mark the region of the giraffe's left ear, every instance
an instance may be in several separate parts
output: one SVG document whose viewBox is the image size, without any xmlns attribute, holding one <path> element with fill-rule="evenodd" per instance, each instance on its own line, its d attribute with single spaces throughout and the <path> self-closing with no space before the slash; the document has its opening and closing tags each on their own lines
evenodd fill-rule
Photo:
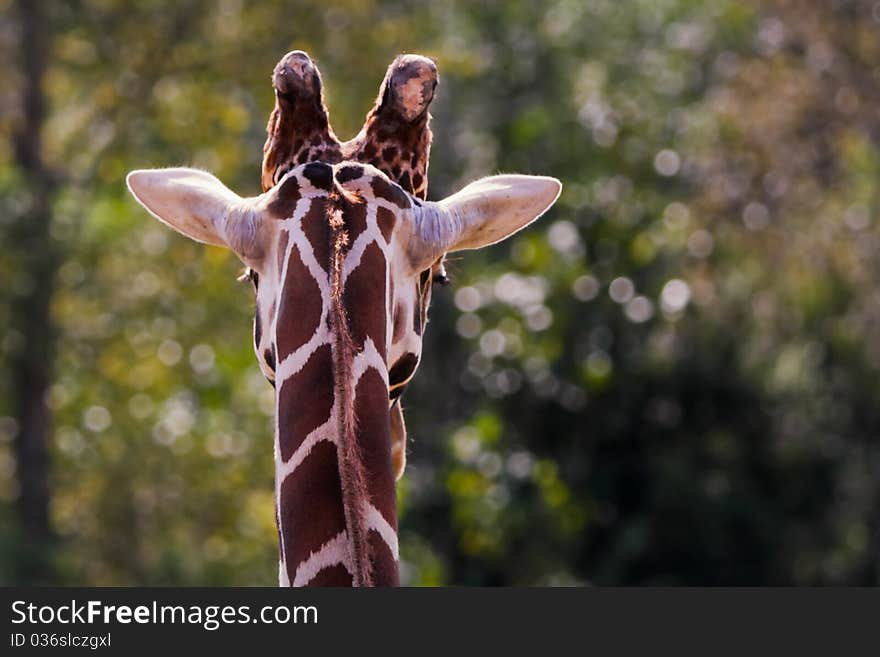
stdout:
<svg viewBox="0 0 880 657">
<path fill-rule="evenodd" d="M 127 186 L 136 199 L 154 216 L 167 225 L 196 241 L 230 248 L 244 259 L 253 258 L 256 247 L 256 213 L 252 211 L 250 199 L 244 199 L 233 192 L 212 175 L 200 170 L 185 168 L 169 168 L 131 171 L 126 178 Z"/>
<path fill-rule="evenodd" d="M 559 197 L 562 186 L 560 181 L 551 177 L 519 175 L 496 175 L 476 181 L 455 194 L 436 203 L 426 203 L 414 208 L 415 229 L 410 250 L 416 268 L 426 268 L 445 252 L 480 248 L 499 242 L 527 226 L 547 211 Z"/>
</svg>

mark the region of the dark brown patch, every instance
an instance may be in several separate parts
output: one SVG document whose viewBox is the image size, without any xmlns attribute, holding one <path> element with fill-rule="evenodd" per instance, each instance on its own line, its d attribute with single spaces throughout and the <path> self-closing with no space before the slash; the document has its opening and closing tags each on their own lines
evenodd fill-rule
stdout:
<svg viewBox="0 0 880 657">
<path fill-rule="evenodd" d="M 282 482 L 280 492 L 280 511 L 286 563 L 291 582 L 294 580 L 296 569 L 311 553 L 346 529 L 341 496 L 341 485 L 338 474 L 336 445 L 323 440 L 314 446 L 309 454 L 296 470 Z"/>
<path fill-rule="evenodd" d="M 253 333 L 254 339 L 255 349 L 259 349 L 260 344 L 262 335 L 262 325 L 260 308 L 258 302 L 255 308 L 254 327 Z"/>
<path fill-rule="evenodd" d="M 391 368 L 389 372 L 389 387 L 395 387 L 410 379 L 413 375 L 419 363 L 419 356 L 413 353 L 407 353 L 398 359 Z"/>
<path fill-rule="evenodd" d="M 363 176 L 364 170 L 362 166 L 358 165 L 345 165 L 337 170 L 336 175 L 336 179 L 339 183 L 343 183 L 358 179 Z"/>
<path fill-rule="evenodd" d="M 375 530 L 371 530 L 368 535 L 368 541 L 372 562 L 373 580 L 374 586 L 400 586 L 398 565 L 386 543 Z"/>
<path fill-rule="evenodd" d="M 328 272 L 331 258 L 329 240 L 329 229 L 327 215 L 327 197 L 317 197 L 312 199 L 311 206 L 301 222 L 301 229 L 312 247 L 313 253 L 318 264 Z"/>
<path fill-rule="evenodd" d="M 403 172 L 398 179 L 399 185 L 405 190 L 411 192 L 413 191 L 413 187 L 410 178 L 409 172 Z"/>
<path fill-rule="evenodd" d="M 391 526 L 396 528 L 396 499 L 391 457 L 391 442 L 387 390 L 381 375 L 374 369 L 370 368 L 362 375 L 357 384 L 355 394 L 355 412 L 357 420 L 357 433 L 361 456 L 366 477 L 369 499 Z"/>
<path fill-rule="evenodd" d="M 395 134 L 394 128 L 389 127 L 386 122 L 379 121 L 377 124 L 376 136 L 379 142 L 385 142 L 389 141 L 394 138 Z"/>
<path fill-rule="evenodd" d="M 400 164 L 395 164 L 391 169 L 390 175 L 389 177 L 393 180 L 400 181 L 401 169 Z M 400 184 L 406 191 L 410 191 L 407 185 Z"/>
<path fill-rule="evenodd" d="M 423 182 L 423 176 L 419 173 L 414 173 L 412 177 L 412 183 L 413 189 L 419 189 Z"/>
<path fill-rule="evenodd" d="M 268 205 L 267 208 L 270 214 L 279 219 L 286 219 L 292 216 L 300 199 L 299 184 L 295 176 L 292 175 L 285 178 L 275 193 L 274 198 Z"/>
<path fill-rule="evenodd" d="M 318 572 L 312 580 L 306 585 L 309 587 L 353 587 L 353 582 L 352 577 L 345 567 L 340 564 L 324 568 Z"/>
<path fill-rule="evenodd" d="M 334 387 L 331 349 L 329 345 L 323 345 L 314 352 L 301 370 L 280 384 L 278 407 L 278 421 L 280 429 L 279 446 L 282 458 L 287 460 L 311 432 L 323 424 L 329 419 L 334 397 Z"/>
<path fill-rule="evenodd" d="M 377 148 L 375 144 L 369 141 L 364 147 L 361 156 L 364 160 L 369 160 L 375 157 L 377 152 Z"/>
<path fill-rule="evenodd" d="M 389 164 L 393 162 L 397 158 L 398 152 L 398 148 L 390 146 L 383 149 L 382 154 L 382 158 Z"/>
<path fill-rule="evenodd" d="M 405 192 L 398 186 L 376 175 L 371 181 L 371 185 L 374 193 L 378 198 L 382 198 L 394 204 L 403 209 L 406 209 L 410 207 L 409 199 Z"/>
<path fill-rule="evenodd" d="M 384 360 L 386 354 L 385 299 L 386 260 L 374 241 L 364 251 L 358 265 L 348 276 L 343 294 L 345 307 L 349 315 L 349 328 L 356 349 L 361 350 L 367 337 L 372 338 L 378 352 Z"/>
<path fill-rule="evenodd" d="M 377 210 L 377 223 L 386 243 L 390 243 L 391 235 L 396 223 L 396 219 L 394 214 L 386 208 L 380 207 Z"/>
<path fill-rule="evenodd" d="M 321 162 L 311 162 L 305 166 L 302 172 L 304 177 L 308 179 L 315 188 L 321 189 L 326 191 L 330 191 L 332 187 L 333 175 L 333 170 L 331 165 Z"/>
<path fill-rule="evenodd" d="M 319 286 L 302 260 L 298 246 L 293 245 L 287 263 L 287 270 L 284 282 L 276 329 L 276 341 L 280 357 L 284 358 L 310 340 L 319 326 L 322 310 L 322 299 Z"/>
<path fill-rule="evenodd" d="M 296 158 L 296 162 L 300 165 L 304 164 L 310 160 L 310 154 L 308 150 L 302 150 Z"/>
<path fill-rule="evenodd" d="M 360 202 L 354 203 L 346 202 L 344 209 L 344 224 L 348 234 L 348 247 L 350 248 L 359 235 L 367 229 L 367 221 L 366 217 L 367 211 L 367 206 L 365 202 Z"/>
<path fill-rule="evenodd" d="M 263 355 L 264 361 L 270 370 L 275 371 L 276 366 L 275 348 L 273 344 L 270 348 L 265 350 Z"/>
</svg>

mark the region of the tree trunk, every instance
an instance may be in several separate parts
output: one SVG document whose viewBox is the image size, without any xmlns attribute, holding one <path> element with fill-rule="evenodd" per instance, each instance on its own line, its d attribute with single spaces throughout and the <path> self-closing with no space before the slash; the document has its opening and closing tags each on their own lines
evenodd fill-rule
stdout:
<svg viewBox="0 0 880 657">
<path fill-rule="evenodd" d="M 18 271 L 12 301 L 12 328 L 17 336 L 18 347 L 11 357 L 12 410 L 18 426 L 15 444 L 19 488 L 18 507 L 24 547 L 18 576 L 25 581 L 36 582 L 49 580 L 51 573 L 50 549 L 53 541 L 49 518 L 49 453 L 50 416 L 45 400 L 50 381 L 54 332 L 51 325 L 50 304 L 58 262 L 58 255 L 49 233 L 56 182 L 43 160 L 41 136 L 46 110 L 42 83 L 49 50 L 49 30 L 42 12 L 43 3 L 26 0 L 18 0 L 17 7 L 20 31 L 19 64 L 22 79 L 21 116 L 15 127 L 13 136 L 16 162 L 22 174 L 28 200 L 26 207 L 12 227 L 10 244 L 17 254 Z"/>
</svg>

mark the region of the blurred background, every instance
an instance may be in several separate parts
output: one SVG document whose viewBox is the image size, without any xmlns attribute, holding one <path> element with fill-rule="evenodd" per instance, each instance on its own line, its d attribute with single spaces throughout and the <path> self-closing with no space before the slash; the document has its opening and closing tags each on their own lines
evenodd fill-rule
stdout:
<svg viewBox="0 0 880 657">
<path fill-rule="evenodd" d="M 566 184 L 560 201 L 540 223 L 501 245 L 452 260 L 453 286 L 435 289 L 423 364 L 404 398 L 410 437 L 408 470 L 400 485 L 402 577 L 409 585 L 880 584 L 880 131 L 880 1 L 631 0 L 300 2 L 74 0 L 49 3 L 0 0 L 0 488 L 0 582 L 111 585 L 276 584 L 277 572 L 273 512 L 272 391 L 258 370 L 251 344 L 252 290 L 234 280 L 242 268 L 232 254 L 178 237 L 148 216 L 124 190 L 124 174 L 132 168 L 189 164 L 209 169 L 242 195 L 258 193 L 261 150 L 273 97 L 269 74 L 288 49 L 307 49 L 322 69 L 334 127 L 344 139 L 358 131 L 391 58 L 402 51 L 431 55 L 440 63 L 429 196 L 439 199 L 475 177 L 502 171 L 554 175 Z"/>
</svg>

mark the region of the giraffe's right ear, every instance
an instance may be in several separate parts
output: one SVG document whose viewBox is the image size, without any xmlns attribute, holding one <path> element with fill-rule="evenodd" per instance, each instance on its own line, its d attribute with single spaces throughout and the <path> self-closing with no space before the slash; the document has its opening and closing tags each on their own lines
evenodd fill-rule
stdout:
<svg viewBox="0 0 880 657">
<path fill-rule="evenodd" d="M 146 208 L 151 214 L 170 227 L 198 242 L 231 248 L 243 259 L 253 258 L 256 247 L 256 214 L 252 212 L 247 201 L 230 190 L 214 176 L 204 171 L 187 168 L 168 168 L 130 171 L 126 179 L 127 186 L 138 202 Z"/>
<path fill-rule="evenodd" d="M 551 177 L 522 175 L 495 175 L 473 182 L 460 191 L 436 203 L 425 203 L 415 207 L 414 217 L 416 227 L 410 247 L 410 257 L 416 269 L 425 269 L 446 252 L 481 248 L 501 241 L 532 223 L 552 206 L 559 196 L 562 186 L 559 180 Z"/>
</svg>

